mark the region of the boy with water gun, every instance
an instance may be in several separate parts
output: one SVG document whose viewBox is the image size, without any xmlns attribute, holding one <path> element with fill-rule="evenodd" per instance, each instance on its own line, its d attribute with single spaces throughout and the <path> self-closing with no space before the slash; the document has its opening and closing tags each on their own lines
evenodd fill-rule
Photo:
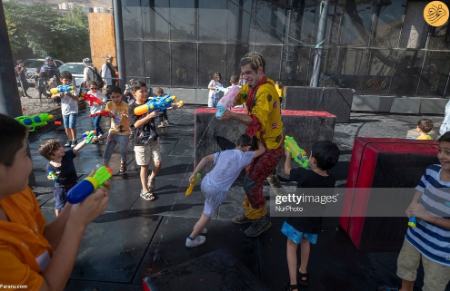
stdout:
<svg viewBox="0 0 450 291">
<path fill-rule="evenodd" d="M 90 97 L 87 101 L 89 105 L 90 109 L 90 115 L 92 122 L 93 127 L 95 131 L 96 137 L 93 141 L 94 143 L 101 139 L 104 133 L 102 129 L 100 124 L 102 115 L 100 114 L 103 110 L 104 105 L 106 101 L 106 96 L 102 94 L 98 87 L 98 85 L 95 81 L 91 81 L 89 85 L 90 90 L 85 94 Z"/>
<path fill-rule="evenodd" d="M 190 183 L 194 183 L 197 178 L 197 174 L 207 165 L 212 163 L 214 166 L 212 170 L 206 174 L 201 183 L 201 190 L 205 197 L 204 210 L 196 224 L 195 224 L 191 233 L 186 239 L 185 246 L 191 248 L 199 246 L 205 243 L 206 237 L 202 235 L 206 233 L 206 225 L 212 216 L 225 199 L 227 193 L 243 169 L 247 166 L 256 158 L 260 156 L 265 152 L 265 148 L 261 142 L 258 143 L 258 149 L 255 151 L 250 151 L 252 140 L 248 135 L 242 135 L 238 140 L 236 148 L 215 153 L 207 156 L 203 158 L 196 167 L 189 179 Z"/>
<path fill-rule="evenodd" d="M 55 215 L 59 216 L 67 201 L 67 194 L 70 188 L 71 188 L 77 183 L 78 177 L 73 160 L 81 149 L 85 146 L 87 140 L 84 140 L 79 143 L 73 148 L 66 150 L 64 148 L 58 140 L 54 139 L 49 139 L 39 146 L 39 153 L 49 161 L 47 165 L 47 178 L 54 181 L 54 187 L 53 191 L 55 203 Z"/>
<path fill-rule="evenodd" d="M 50 223 L 46 224 L 37 200 L 28 183 L 28 178 L 32 170 L 32 163 L 27 151 L 27 130 L 23 125 L 6 115 L 0 114 L 0 147 L 3 151 L 0 155 L 0 246 L 0 281 L 3 286 L 12 285 L 16 286 L 23 285 L 28 290 L 64 290 L 73 268 L 81 240 L 88 224 L 101 214 L 106 209 L 108 201 L 108 194 L 106 188 L 101 187 L 83 201 L 75 205 L 67 204 L 57 218 Z"/>
<path fill-rule="evenodd" d="M 290 282 L 288 290 L 300 290 L 298 286 L 307 287 L 309 282 L 308 266 L 311 244 L 316 244 L 321 227 L 321 218 L 319 212 L 316 217 L 290 217 L 283 223 L 281 231 L 287 238 L 286 250 Z M 335 184 L 335 179 L 328 171 L 335 166 L 338 161 L 340 152 L 336 144 L 329 141 L 324 141 L 316 142 L 312 148 L 308 163 L 308 167 L 304 167 L 305 163 L 298 168 L 291 168 L 291 155 L 297 155 L 298 153 L 287 147 L 285 139 L 285 154 L 284 173 L 289 176 L 289 179 L 297 182 L 297 188 L 334 188 Z M 300 262 L 299 270 L 297 268 L 297 250 L 299 245 L 301 249 Z"/>
<path fill-rule="evenodd" d="M 52 98 L 61 98 L 61 108 L 64 126 L 66 135 L 68 140 L 64 145 L 66 147 L 75 147 L 77 142 L 76 135 L 76 124 L 78 112 L 78 97 L 73 91 L 69 90 L 64 90 L 52 95 Z M 62 85 L 71 87 L 72 81 L 72 76 L 70 72 L 64 71 L 60 75 Z"/>
<path fill-rule="evenodd" d="M 399 254 L 397 261 L 397 276 L 402 279 L 401 291 L 413 291 L 418 269 L 421 263 L 423 265 L 424 277 L 422 290 L 426 291 L 437 290 L 446 290 L 446 287 L 450 280 L 450 197 L 449 191 L 450 185 L 450 132 L 447 132 L 438 139 L 439 145 L 439 149 L 437 157 L 440 163 L 429 166 L 422 177 L 416 188 L 416 192 L 410 204 L 406 210 L 406 214 L 410 219 L 404 242 Z"/>
</svg>

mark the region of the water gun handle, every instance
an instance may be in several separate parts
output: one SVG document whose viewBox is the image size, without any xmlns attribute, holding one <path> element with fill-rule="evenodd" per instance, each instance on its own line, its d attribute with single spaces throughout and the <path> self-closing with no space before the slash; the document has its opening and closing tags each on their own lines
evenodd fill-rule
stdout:
<svg viewBox="0 0 450 291">
<path fill-rule="evenodd" d="M 417 221 L 416 217 L 415 216 L 411 216 L 410 218 L 409 216 L 408 225 L 409 227 L 414 228 L 416 227 Z"/>
<path fill-rule="evenodd" d="M 201 179 L 201 174 L 199 173 L 198 172 L 195 176 L 195 177 L 192 182 L 191 181 L 188 187 L 185 192 L 185 197 L 192 195 L 193 190 L 195 186 L 195 185 L 199 183 Z"/>
<path fill-rule="evenodd" d="M 96 170 L 93 176 L 87 177 L 83 180 L 70 189 L 67 196 L 67 200 L 72 204 L 80 203 L 87 197 L 100 187 L 112 177 L 112 170 L 108 167 L 102 166 Z"/>
</svg>

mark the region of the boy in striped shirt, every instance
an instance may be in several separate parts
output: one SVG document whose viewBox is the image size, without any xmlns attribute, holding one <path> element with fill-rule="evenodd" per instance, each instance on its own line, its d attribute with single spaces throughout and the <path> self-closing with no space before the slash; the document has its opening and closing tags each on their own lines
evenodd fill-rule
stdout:
<svg viewBox="0 0 450 291">
<path fill-rule="evenodd" d="M 408 217 L 415 216 L 417 219 L 416 227 L 410 227 L 407 231 L 405 239 L 397 261 L 397 274 L 402 280 L 402 284 L 401 291 L 413 291 L 417 270 L 422 259 L 424 274 L 424 280 L 423 291 L 444 291 L 450 279 L 450 131 L 439 137 L 439 151 L 437 156 L 441 165 L 436 164 L 428 167 L 425 172 L 416 188 L 416 193 L 411 203 L 406 211 Z"/>
</svg>

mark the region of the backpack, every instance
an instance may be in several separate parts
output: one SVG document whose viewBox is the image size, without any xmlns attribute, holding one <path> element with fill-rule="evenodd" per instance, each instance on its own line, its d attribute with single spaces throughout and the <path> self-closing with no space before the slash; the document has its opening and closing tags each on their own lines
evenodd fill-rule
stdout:
<svg viewBox="0 0 450 291">
<path fill-rule="evenodd" d="M 93 72 L 94 81 L 97 83 L 98 88 L 103 88 L 104 84 L 104 82 L 102 78 L 95 68 L 89 67 Z"/>
</svg>

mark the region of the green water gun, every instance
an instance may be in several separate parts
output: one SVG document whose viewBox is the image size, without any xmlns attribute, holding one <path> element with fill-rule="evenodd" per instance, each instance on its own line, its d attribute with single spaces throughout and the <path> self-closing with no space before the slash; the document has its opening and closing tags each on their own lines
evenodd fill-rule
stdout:
<svg viewBox="0 0 450 291">
<path fill-rule="evenodd" d="M 54 117 L 52 114 L 46 113 L 41 113 L 39 114 L 28 116 L 20 116 L 15 118 L 16 120 L 26 127 L 27 127 L 30 132 L 34 132 L 36 128 L 46 126 L 50 120 L 51 121 Z"/>
<path fill-rule="evenodd" d="M 287 151 L 291 154 L 291 156 L 294 160 L 301 168 L 308 169 L 309 167 L 309 157 L 306 155 L 306 151 L 298 146 L 298 145 L 293 137 L 289 136 L 286 135 L 284 142 L 284 146 Z"/>
</svg>

